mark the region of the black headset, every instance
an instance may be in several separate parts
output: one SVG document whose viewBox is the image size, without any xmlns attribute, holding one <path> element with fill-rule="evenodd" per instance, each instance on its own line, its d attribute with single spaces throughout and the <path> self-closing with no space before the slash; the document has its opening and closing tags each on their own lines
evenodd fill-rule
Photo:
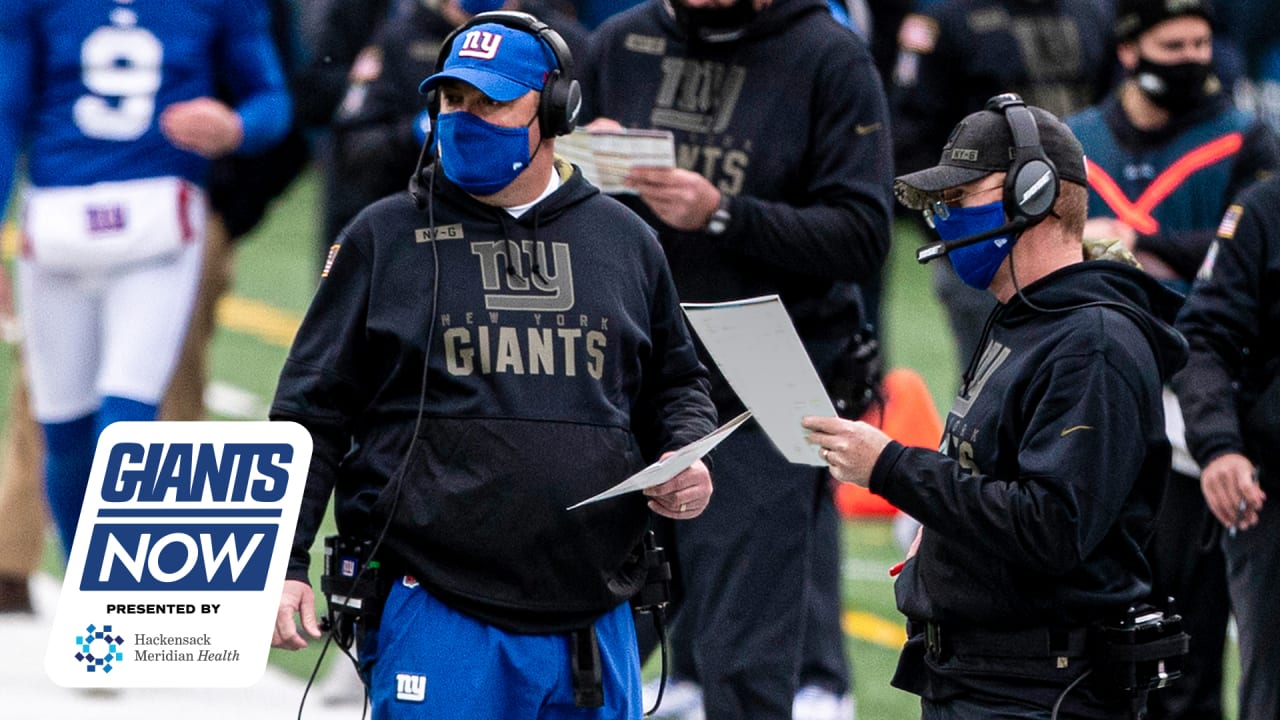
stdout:
<svg viewBox="0 0 1280 720">
<path fill-rule="evenodd" d="M 549 50 L 556 66 L 547 79 L 542 90 L 537 116 L 541 133 L 544 138 L 565 135 L 573 131 L 583 103 L 579 82 L 573 78 L 572 54 L 562 37 L 552 28 L 528 13 L 512 11 L 491 11 L 477 14 L 449 34 L 442 43 L 435 67 L 435 73 L 442 72 L 457 36 L 478 25 L 493 23 L 521 31 L 539 38 Z M 434 95 L 430 103 L 433 110 L 432 115 L 438 114 L 438 101 Z"/>
<path fill-rule="evenodd" d="M 956 249 L 1012 232 L 1020 232 L 1042 220 L 1052 212 L 1060 190 L 1056 167 L 1044 151 L 1035 118 L 1019 95 L 1010 92 L 990 97 L 983 110 L 1001 113 L 1009 125 L 1013 142 L 1013 154 L 1004 182 L 1002 203 L 1007 222 L 999 227 L 974 235 L 950 241 L 938 241 L 923 246 L 916 251 L 916 260 L 923 264 L 943 256 Z"/>
<path fill-rule="evenodd" d="M 1059 193 L 1057 168 L 1044 151 L 1034 116 L 1019 95 L 1011 92 L 990 97 L 985 106 L 984 110 L 1002 113 L 1009 125 L 1014 145 L 1014 154 L 1004 182 L 1003 202 L 1006 215 L 1012 221 L 1022 220 L 1028 227 L 1044 219 L 1052 210 Z"/>
</svg>

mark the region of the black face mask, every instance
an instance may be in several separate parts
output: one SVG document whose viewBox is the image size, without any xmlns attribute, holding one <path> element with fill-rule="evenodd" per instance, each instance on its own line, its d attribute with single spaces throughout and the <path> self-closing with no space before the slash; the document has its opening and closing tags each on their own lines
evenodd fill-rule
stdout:
<svg viewBox="0 0 1280 720">
<path fill-rule="evenodd" d="M 1134 75 L 1140 90 L 1155 104 L 1174 114 L 1179 114 L 1199 106 L 1209 94 L 1206 89 L 1211 86 L 1212 64 L 1189 62 L 1174 64 L 1158 64 L 1140 57 Z"/>
<path fill-rule="evenodd" d="M 714 7 L 692 8 L 686 6 L 679 0 L 669 0 L 677 23 L 684 28 L 690 37 L 705 40 L 715 36 L 731 34 L 744 29 L 757 15 L 753 0 L 739 0 L 729 7 Z"/>
</svg>

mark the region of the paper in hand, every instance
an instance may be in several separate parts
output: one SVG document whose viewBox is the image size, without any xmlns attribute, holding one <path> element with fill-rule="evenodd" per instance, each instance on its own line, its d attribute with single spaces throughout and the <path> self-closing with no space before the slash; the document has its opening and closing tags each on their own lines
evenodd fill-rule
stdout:
<svg viewBox="0 0 1280 720">
<path fill-rule="evenodd" d="M 689 467 L 717 445 L 751 416 L 751 411 L 746 411 L 700 439 L 680 449 L 643 469 L 620 483 L 592 497 L 570 506 L 569 511 L 585 505 L 619 495 L 656 486 L 671 479 Z"/>
<path fill-rule="evenodd" d="M 777 294 L 719 303 L 683 303 L 682 307 L 697 335 L 728 382 L 780 453 L 792 463 L 826 467 L 818 448 L 808 442 L 801 421 L 805 415 L 836 416 L 836 411 L 786 311 Z"/>
<path fill-rule="evenodd" d="M 558 138 L 556 142 L 556 154 L 578 166 L 586 179 L 606 194 L 636 194 L 635 190 L 624 184 L 627 175 L 633 167 L 675 167 L 674 137 L 670 131 L 635 129 L 607 130 L 590 130 L 579 128 L 569 135 Z"/>
</svg>

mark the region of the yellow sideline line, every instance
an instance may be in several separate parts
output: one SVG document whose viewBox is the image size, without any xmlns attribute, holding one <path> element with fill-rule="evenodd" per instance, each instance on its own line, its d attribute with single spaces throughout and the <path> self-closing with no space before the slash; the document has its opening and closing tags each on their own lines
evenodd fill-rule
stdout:
<svg viewBox="0 0 1280 720">
<path fill-rule="evenodd" d="M 902 622 L 893 623 L 875 614 L 861 611 L 845 611 L 842 616 L 842 627 L 846 635 L 889 649 L 900 650 L 906 642 L 906 634 Z"/>
<path fill-rule="evenodd" d="M 19 235 L 16 224 L 12 222 L 5 222 L 2 228 L 0 228 L 0 257 L 7 259 L 13 258 L 17 252 Z M 0 212 L 3 212 L 2 206 Z"/>
<path fill-rule="evenodd" d="M 278 347 L 289 348 L 302 318 L 296 314 L 282 310 L 262 301 L 236 296 L 226 296 L 220 300 L 216 313 L 218 325 L 227 329 L 249 335 L 265 343 Z"/>
</svg>

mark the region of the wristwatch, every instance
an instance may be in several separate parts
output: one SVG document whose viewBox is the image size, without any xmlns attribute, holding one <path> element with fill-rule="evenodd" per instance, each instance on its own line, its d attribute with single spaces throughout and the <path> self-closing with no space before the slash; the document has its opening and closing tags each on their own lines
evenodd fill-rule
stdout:
<svg viewBox="0 0 1280 720">
<path fill-rule="evenodd" d="M 716 236 L 722 235 L 727 229 L 731 219 L 730 206 L 730 196 L 722 192 L 718 206 L 711 216 L 705 228 L 705 232 L 711 235 Z"/>
</svg>

